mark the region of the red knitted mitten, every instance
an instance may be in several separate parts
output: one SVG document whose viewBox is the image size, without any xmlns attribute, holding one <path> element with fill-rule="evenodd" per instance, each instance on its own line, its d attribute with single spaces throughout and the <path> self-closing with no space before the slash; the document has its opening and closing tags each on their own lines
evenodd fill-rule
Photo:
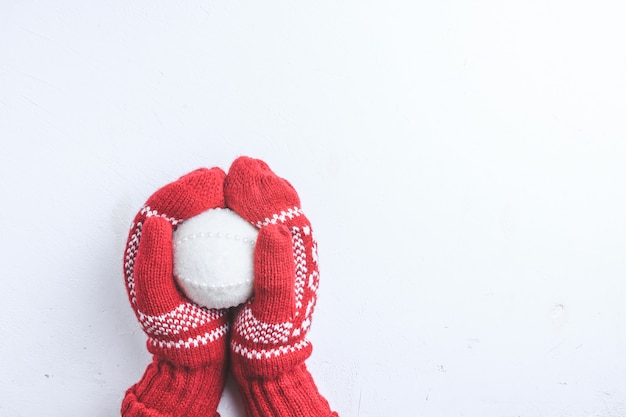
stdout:
<svg viewBox="0 0 626 417">
<path fill-rule="evenodd" d="M 228 318 L 225 310 L 210 310 L 192 303 L 183 297 L 177 289 L 173 275 L 172 233 L 174 228 L 183 221 L 210 208 L 224 207 L 223 184 L 225 173 L 218 168 L 196 170 L 165 186 L 151 196 L 135 218 L 128 237 L 125 256 L 125 279 L 130 303 L 144 331 L 148 335 L 147 348 L 153 355 L 153 361 L 147 368 L 141 380 L 128 390 L 122 403 L 121 414 L 126 417 L 175 417 L 218 416 L 216 411 L 224 386 L 227 369 L 227 351 Z"/>
<path fill-rule="evenodd" d="M 287 181 L 279 177 L 262 161 L 244 157 L 234 160 L 226 178 L 224 191 L 227 206 L 260 229 L 254 253 L 255 297 L 236 314 L 231 339 L 231 351 L 232 371 L 239 385 L 247 415 L 251 417 L 326 417 L 335 416 L 326 400 L 319 392 L 304 362 L 311 354 L 312 346 L 306 338 L 315 304 L 319 279 L 316 246 L 309 221 L 302 212 L 298 195 Z"/>
</svg>

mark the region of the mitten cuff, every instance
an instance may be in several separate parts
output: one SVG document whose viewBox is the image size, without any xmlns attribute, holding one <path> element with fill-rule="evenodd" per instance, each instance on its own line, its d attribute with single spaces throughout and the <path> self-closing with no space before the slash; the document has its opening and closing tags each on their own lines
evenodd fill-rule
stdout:
<svg viewBox="0 0 626 417">
<path fill-rule="evenodd" d="M 337 413 L 332 411 L 326 399 L 319 393 L 316 385 L 311 375 L 304 364 L 300 364 L 290 371 L 272 379 L 250 378 L 235 370 L 235 378 L 238 382 L 246 411 L 248 417 L 338 417 Z"/>
<path fill-rule="evenodd" d="M 175 365 L 165 360 L 154 357 L 153 362 L 149 365 L 140 381 L 128 389 L 122 403 L 121 412 L 122 417 L 182 417 L 219 416 L 216 410 L 224 388 L 226 367 L 224 363 L 211 363 L 202 367 L 190 368 Z"/>
</svg>

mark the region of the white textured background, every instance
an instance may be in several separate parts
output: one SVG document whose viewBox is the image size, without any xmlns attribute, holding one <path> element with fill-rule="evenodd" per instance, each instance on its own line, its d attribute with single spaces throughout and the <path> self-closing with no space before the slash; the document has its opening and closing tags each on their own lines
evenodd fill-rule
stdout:
<svg viewBox="0 0 626 417">
<path fill-rule="evenodd" d="M 308 364 L 321 390 L 341 416 L 510 417 L 613 417 L 626 415 L 626 15 L 622 1 L 335 1 L 297 2 L 255 1 L 59 1 L 1 0 L 0 5 L 0 265 L 3 277 L 0 295 L 0 417 L 116 416 L 124 391 L 139 378 L 149 360 L 142 333 L 127 301 L 122 275 L 122 250 L 129 223 L 146 198 L 160 186 L 199 166 L 227 166 L 241 153 L 263 159 L 296 186 L 319 239 L 322 275 L 319 304 L 310 337 L 316 349 Z M 223 417 L 244 416 L 232 383 L 220 406 Z"/>
</svg>

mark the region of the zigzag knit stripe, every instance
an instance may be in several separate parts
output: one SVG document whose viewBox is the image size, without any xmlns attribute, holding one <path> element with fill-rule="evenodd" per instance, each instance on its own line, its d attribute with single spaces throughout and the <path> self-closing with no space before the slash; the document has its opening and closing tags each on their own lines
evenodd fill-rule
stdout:
<svg viewBox="0 0 626 417">
<path fill-rule="evenodd" d="M 154 346 L 163 349 L 165 348 L 170 349 L 176 349 L 198 347 L 213 342 L 226 335 L 229 329 L 229 324 L 226 323 L 211 331 L 195 337 L 190 337 L 186 339 L 180 339 L 176 341 L 166 341 L 150 337 L 149 342 Z"/>
<path fill-rule="evenodd" d="M 275 345 L 279 343 L 287 343 L 294 324 L 290 322 L 273 324 L 262 321 L 255 317 L 250 306 L 246 306 L 242 312 L 242 319 L 237 322 L 236 327 L 236 331 L 246 340 L 255 343 L 270 344 Z"/>
<path fill-rule="evenodd" d="M 302 303 L 304 295 L 304 288 L 306 279 L 307 267 L 306 251 L 300 230 L 298 227 L 293 227 L 292 231 L 293 249 L 296 274 L 295 281 L 296 309 L 299 310 L 303 307 Z"/>
<path fill-rule="evenodd" d="M 260 228 L 267 225 L 272 224 L 276 224 L 279 222 L 284 223 L 288 219 L 292 219 L 301 215 L 303 215 L 303 211 L 298 207 L 288 208 L 287 211 L 282 211 L 278 214 L 273 214 L 272 218 L 267 217 L 263 220 L 257 221 L 255 224 L 257 228 Z"/>
<path fill-rule="evenodd" d="M 138 310 L 139 321 L 145 330 L 149 335 L 160 336 L 171 336 L 194 329 L 212 321 L 220 317 L 222 314 L 212 310 L 202 310 L 189 303 L 180 304 L 176 309 L 167 313 L 156 316 L 147 315 Z"/>
<path fill-rule="evenodd" d="M 311 343 L 305 339 L 294 344 L 276 347 L 277 348 L 264 349 L 249 348 L 235 341 L 231 341 L 231 345 L 232 351 L 251 360 L 258 359 L 266 359 L 278 357 L 290 353 L 294 353 L 308 347 Z"/>
</svg>

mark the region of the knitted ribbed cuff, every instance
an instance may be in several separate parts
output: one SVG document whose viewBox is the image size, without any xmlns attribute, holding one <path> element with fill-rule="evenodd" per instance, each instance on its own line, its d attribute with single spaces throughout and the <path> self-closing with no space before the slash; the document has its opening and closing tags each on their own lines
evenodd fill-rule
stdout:
<svg viewBox="0 0 626 417">
<path fill-rule="evenodd" d="M 248 417 L 338 417 L 337 413 L 332 411 L 326 399 L 319 393 L 316 385 L 311 375 L 304 364 L 300 364 L 290 371 L 285 373 L 274 379 L 250 378 L 239 372 L 233 372 L 238 383 Z"/>
<path fill-rule="evenodd" d="M 219 416 L 216 410 L 224 388 L 226 368 L 223 363 L 214 363 L 196 368 L 189 368 L 177 366 L 164 360 L 154 357 L 153 361 L 147 368 L 141 380 L 127 390 L 121 409 L 121 416 L 126 417 L 196 417 Z"/>
</svg>

